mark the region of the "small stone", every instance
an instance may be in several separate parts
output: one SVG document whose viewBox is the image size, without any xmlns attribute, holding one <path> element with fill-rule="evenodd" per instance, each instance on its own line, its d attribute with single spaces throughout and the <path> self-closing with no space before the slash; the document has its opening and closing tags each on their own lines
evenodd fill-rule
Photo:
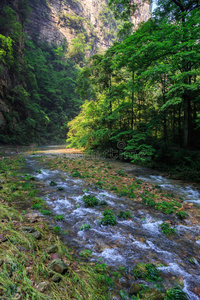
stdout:
<svg viewBox="0 0 200 300">
<path fill-rule="evenodd" d="M 36 286 L 37 290 L 41 292 L 45 292 L 47 289 L 49 285 L 49 282 L 42 282 L 40 283 Z"/>
<path fill-rule="evenodd" d="M 128 278 L 123 277 L 121 278 L 119 279 L 121 280 L 119 280 L 122 285 L 127 288 L 129 287 L 129 280 L 126 279 Z"/>
<path fill-rule="evenodd" d="M 34 228 L 30 227 L 23 227 L 22 230 L 28 233 L 32 233 L 36 231 Z"/>
<path fill-rule="evenodd" d="M 60 282 L 62 278 L 60 276 L 56 275 L 55 274 L 52 278 L 52 281 L 56 283 Z"/>
<path fill-rule="evenodd" d="M 46 253 L 48 254 L 55 253 L 58 251 L 58 247 L 56 245 L 52 245 L 54 246 L 51 246 L 46 249 Z"/>
<path fill-rule="evenodd" d="M 66 271 L 67 273 L 68 267 L 61 259 L 54 259 L 53 261 L 49 263 L 47 268 L 51 271 L 52 271 L 56 272 L 60 274 L 64 274 Z"/>
<path fill-rule="evenodd" d="M 138 292 L 142 290 L 142 288 L 140 284 L 134 282 L 134 283 L 131 284 L 130 291 L 129 291 L 131 295 L 137 295 Z"/>
<path fill-rule="evenodd" d="M 41 239 L 42 236 L 40 232 L 39 231 L 35 231 L 35 233 L 34 231 L 32 235 L 37 239 Z"/>
</svg>

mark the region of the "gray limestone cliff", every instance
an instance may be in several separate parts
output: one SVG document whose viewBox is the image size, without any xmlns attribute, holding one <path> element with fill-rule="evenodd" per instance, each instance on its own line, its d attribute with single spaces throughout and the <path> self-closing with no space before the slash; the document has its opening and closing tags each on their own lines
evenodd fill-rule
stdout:
<svg viewBox="0 0 200 300">
<path fill-rule="evenodd" d="M 112 45 L 113 41 L 116 37 L 118 30 L 122 24 L 122 22 L 116 20 L 113 13 L 108 7 L 107 0 L 40 0 L 42 1 L 33 0 L 28 3 L 31 6 L 32 12 L 29 18 L 29 22 L 26 27 L 26 31 L 30 37 L 37 36 L 40 40 L 59 45 L 65 40 L 70 44 L 73 39 L 80 33 L 83 37 L 88 46 L 87 52 L 89 56 L 95 53 L 97 49 L 106 50 Z M 147 2 L 144 3 L 143 0 L 134 0 L 139 3 L 139 7 L 132 18 L 132 22 L 136 25 L 142 21 L 147 21 L 151 15 L 151 5 Z"/>
</svg>

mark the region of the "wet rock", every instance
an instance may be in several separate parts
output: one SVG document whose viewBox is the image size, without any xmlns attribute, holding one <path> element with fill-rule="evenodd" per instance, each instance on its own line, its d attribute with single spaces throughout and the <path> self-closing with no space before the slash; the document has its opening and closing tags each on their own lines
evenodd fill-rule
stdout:
<svg viewBox="0 0 200 300">
<path fill-rule="evenodd" d="M 121 278 L 119 279 L 121 280 L 119 280 L 122 285 L 127 288 L 128 286 L 129 288 L 129 280 L 127 278 L 123 277 Z"/>
<path fill-rule="evenodd" d="M 47 269 L 48 267 L 48 270 L 56 272 L 60 274 L 63 274 L 67 272 L 68 268 L 68 266 L 60 259 L 54 259 L 53 261 L 49 263 Z"/>
<path fill-rule="evenodd" d="M 36 231 L 34 228 L 30 227 L 23 227 L 22 230 L 28 233 L 32 233 Z"/>
<path fill-rule="evenodd" d="M 134 282 L 133 284 L 132 282 L 129 293 L 132 295 L 137 295 L 138 292 L 142 290 L 142 288 L 140 284 Z"/>
<path fill-rule="evenodd" d="M 164 300 L 164 296 L 163 295 L 160 291 L 156 289 L 151 289 L 153 290 L 146 291 L 142 294 L 141 299 L 148 300 Z"/>
<path fill-rule="evenodd" d="M 58 247 L 56 245 L 52 245 L 54 246 L 51 246 L 46 249 L 46 253 L 48 254 L 55 253 L 58 251 Z"/>
<path fill-rule="evenodd" d="M 31 234 L 37 239 L 41 239 L 42 236 L 41 233 L 42 232 L 36 231 Z"/>
<path fill-rule="evenodd" d="M 41 292 L 45 292 L 47 289 L 49 285 L 49 282 L 42 282 L 40 283 L 36 286 L 37 290 Z"/>
<path fill-rule="evenodd" d="M 56 275 L 55 274 L 52 278 L 52 281 L 56 283 L 60 282 L 62 278 L 60 276 Z"/>
</svg>

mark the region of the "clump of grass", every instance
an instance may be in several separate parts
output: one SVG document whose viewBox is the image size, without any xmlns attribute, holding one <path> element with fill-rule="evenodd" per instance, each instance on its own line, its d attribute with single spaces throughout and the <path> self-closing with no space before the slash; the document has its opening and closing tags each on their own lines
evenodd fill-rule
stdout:
<svg viewBox="0 0 200 300">
<path fill-rule="evenodd" d="M 100 224 L 105 225 L 103 226 L 109 225 L 113 226 L 117 224 L 117 220 L 115 216 L 114 215 L 112 210 L 107 210 L 103 212 L 103 216 L 105 216 L 101 219 Z"/>
<path fill-rule="evenodd" d="M 53 181 L 51 181 L 49 185 L 52 186 L 57 186 L 57 183 Z"/>
<path fill-rule="evenodd" d="M 101 206 L 105 206 L 108 205 L 107 201 L 103 200 L 99 202 L 100 207 Z"/>
<path fill-rule="evenodd" d="M 53 227 L 54 232 L 58 234 L 60 234 L 62 231 L 61 227 L 57 226 Z"/>
<path fill-rule="evenodd" d="M 183 220 L 187 218 L 188 214 L 184 211 L 180 211 L 176 213 L 176 216 L 181 220 Z"/>
<path fill-rule="evenodd" d="M 79 254 L 82 258 L 83 257 L 87 258 L 92 256 L 92 251 L 87 249 L 80 251 Z"/>
<path fill-rule="evenodd" d="M 77 170 L 73 170 L 71 174 L 71 177 L 81 177 L 81 173 Z"/>
<path fill-rule="evenodd" d="M 87 230 L 91 228 L 92 227 L 88 224 L 83 224 L 80 228 L 80 230 Z"/>
<path fill-rule="evenodd" d="M 64 219 L 64 215 L 57 215 L 52 218 L 56 221 L 63 221 Z"/>
<path fill-rule="evenodd" d="M 98 205 L 99 205 L 99 200 L 94 196 L 88 195 L 84 195 L 83 198 L 82 198 L 85 205 L 85 207 L 94 207 Z"/>
<path fill-rule="evenodd" d="M 162 279 L 158 270 L 154 264 L 150 263 L 148 264 L 140 263 L 134 268 L 133 269 L 133 274 L 136 279 L 140 279 L 141 278 L 145 279 L 149 281 L 161 281 Z"/>
<path fill-rule="evenodd" d="M 52 212 L 47 210 L 42 210 L 41 208 L 40 212 L 44 215 L 52 215 Z"/>
<path fill-rule="evenodd" d="M 126 219 L 124 220 L 129 219 L 133 217 L 131 213 L 129 212 L 120 211 L 117 216 L 122 219 Z"/>
<path fill-rule="evenodd" d="M 178 287 L 174 287 L 174 288 L 169 289 L 166 291 L 166 295 L 165 299 L 168 300 L 187 300 L 188 298 L 186 294 Z"/>
<path fill-rule="evenodd" d="M 163 233 L 168 236 L 176 233 L 176 232 L 175 228 L 170 227 L 170 225 L 168 223 L 164 222 L 163 223 L 159 225 Z"/>
</svg>

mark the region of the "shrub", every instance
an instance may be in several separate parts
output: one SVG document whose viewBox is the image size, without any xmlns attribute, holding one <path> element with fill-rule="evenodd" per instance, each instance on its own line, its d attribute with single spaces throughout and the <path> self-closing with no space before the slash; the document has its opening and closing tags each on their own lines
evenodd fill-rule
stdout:
<svg viewBox="0 0 200 300">
<path fill-rule="evenodd" d="M 164 222 L 165 223 L 160 224 L 160 227 L 163 233 L 167 235 L 167 236 L 172 234 L 176 233 L 176 231 L 173 227 L 172 229 L 169 224 Z"/>
<path fill-rule="evenodd" d="M 108 225 L 112 225 L 112 226 L 117 224 L 117 220 L 115 216 L 114 215 L 112 210 L 107 210 L 103 212 L 103 216 L 105 216 L 101 219 L 100 224 L 101 224 L 105 226 Z"/>
<path fill-rule="evenodd" d="M 117 216 L 122 219 L 127 219 L 132 218 L 132 214 L 129 212 L 120 211 Z"/>
<path fill-rule="evenodd" d="M 84 195 L 83 198 L 83 202 L 84 200 L 85 207 L 93 207 L 98 205 L 99 204 L 99 200 L 94 196 L 88 195 Z"/>
</svg>

